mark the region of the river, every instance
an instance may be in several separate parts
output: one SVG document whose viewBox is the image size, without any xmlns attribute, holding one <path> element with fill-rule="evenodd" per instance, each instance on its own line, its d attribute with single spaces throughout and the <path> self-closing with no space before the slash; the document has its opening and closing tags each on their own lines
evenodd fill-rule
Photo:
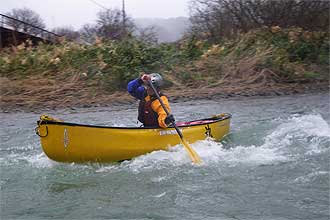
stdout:
<svg viewBox="0 0 330 220">
<path fill-rule="evenodd" d="M 204 162 L 201 166 L 193 165 L 182 146 L 178 145 L 168 152 L 158 151 L 121 163 L 109 164 L 68 164 L 55 162 L 48 159 L 42 151 L 39 139 L 33 132 L 40 114 L 32 113 L 1 113 L 0 146 L 1 195 L 0 202 L 1 208 L 0 219 L 188 219 L 277 219 L 329 219 L 330 172 L 329 168 L 330 136 L 329 93 L 272 97 L 259 97 L 190 101 L 172 104 L 172 110 L 178 121 L 202 118 L 222 112 L 232 113 L 231 133 L 220 142 L 205 140 L 191 144 Z M 102 108 L 76 109 L 43 112 L 66 121 L 86 124 L 120 126 L 136 126 L 137 105 Z"/>
</svg>

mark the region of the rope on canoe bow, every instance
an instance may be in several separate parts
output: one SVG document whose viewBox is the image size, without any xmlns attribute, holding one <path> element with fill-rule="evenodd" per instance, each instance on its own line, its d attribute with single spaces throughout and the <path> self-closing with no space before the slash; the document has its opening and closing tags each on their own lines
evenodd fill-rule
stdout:
<svg viewBox="0 0 330 220">
<path fill-rule="evenodd" d="M 50 121 L 59 122 L 63 122 L 63 121 L 49 116 L 47 115 L 41 115 L 40 117 L 40 121 Z"/>
<path fill-rule="evenodd" d="M 46 130 L 46 134 L 44 135 L 41 134 L 39 129 L 42 123 L 45 122 L 47 124 L 48 121 L 59 122 L 64 122 L 58 119 L 54 118 L 53 118 L 47 115 L 42 115 L 41 114 L 40 119 L 38 123 L 38 125 L 35 129 L 36 134 L 41 137 L 46 137 L 48 134 L 48 129 L 47 125 L 45 126 Z"/>
</svg>

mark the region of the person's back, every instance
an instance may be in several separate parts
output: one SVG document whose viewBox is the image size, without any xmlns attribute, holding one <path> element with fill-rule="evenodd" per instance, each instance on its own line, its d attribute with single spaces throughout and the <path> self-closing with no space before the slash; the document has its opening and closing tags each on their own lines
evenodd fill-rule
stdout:
<svg viewBox="0 0 330 220">
<path fill-rule="evenodd" d="M 140 100 L 138 111 L 138 120 L 146 127 L 159 127 L 166 128 L 174 119 L 172 115 L 167 116 L 166 112 L 163 108 L 161 104 L 153 90 L 149 85 L 149 81 L 152 83 L 165 106 L 168 112 L 171 112 L 168 100 L 166 96 L 160 92 L 160 89 L 163 84 L 163 80 L 159 73 L 153 73 L 149 75 L 144 73 L 140 78 L 138 78 L 129 82 L 127 88 L 128 92 L 134 97 Z"/>
</svg>

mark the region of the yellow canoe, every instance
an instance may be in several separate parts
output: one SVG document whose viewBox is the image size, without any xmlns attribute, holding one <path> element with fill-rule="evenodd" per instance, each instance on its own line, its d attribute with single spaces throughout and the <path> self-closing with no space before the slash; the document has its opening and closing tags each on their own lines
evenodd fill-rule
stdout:
<svg viewBox="0 0 330 220">
<path fill-rule="evenodd" d="M 168 150 L 169 147 L 177 145 L 181 143 L 180 138 L 173 127 L 164 129 L 158 128 L 126 127 L 112 127 L 98 126 L 70 123 L 57 120 L 47 116 L 41 116 L 41 120 L 37 121 L 38 125 L 36 132 L 40 137 L 43 150 L 48 157 L 54 161 L 65 162 L 112 162 L 125 160 L 154 151 L 161 150 Z M 227 113 L 223 113 L 209 118 L 187 122 L 177 124 L 187 142 L 192 143 L 210 137 L 219 140 L 229 133 L 231 115 Z"/>
</svg>

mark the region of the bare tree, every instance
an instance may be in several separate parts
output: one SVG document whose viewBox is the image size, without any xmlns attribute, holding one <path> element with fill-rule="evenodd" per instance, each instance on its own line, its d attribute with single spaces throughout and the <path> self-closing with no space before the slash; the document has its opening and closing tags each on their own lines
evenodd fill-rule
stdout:
<svg viewBox="0 0 330 220">
<path fill-rule="evenodd" d="M 71 41 L 75 41 L 75 40 L 79 39 L 80 35 L 79 32 L 75 31 L 73 27 L 69 26 L 65 26 L 63 27 L 59 27 L 52 29 L 52 33 L 53 32 L 61 36 L 64 36 L 67 40 Z"/>
<path fill-rule="evenodd" d="M 194 0 L 190 6 L 190 11 L 191 13 L 190 20 L 192 24 L 190 32 L 195 36 L 199 38 L 206 38 L 212 41 L 216 41 L 221 38 L 225 36 L 229 36 L 233 34 L 239 30 L 236 27 L 237 23 L 233 17 L 228 10 L 225 10 L 225 2 L 222 0 Z"/>
<path fill-rule="evenodd" d="M 191 31 L 195 33 L 194 35 L 202 35 L 206 33 L 209 40 L 216 41 L 224 37 L 229 37 L 239 32 L 246 32 L 252 29 L 264 26 L 298 27 L 301 27 L 308 30 L 314 30 L 329 31 L 329 11 L 330 1 L 314 0 L 315 1 L 307 0 L 192 0 L 190 4 L 191 21 L 192 25 Z"/>
<path fill-rule="evenodd" d="M 125 37 L 132 35 L 135 26 L 134 24 L 128 16 L 123 16 L 123 12 L 117 9 L 105 9 L 107 10 L 100 11 L 97 15 L 98 19 L 97 21 L 98 31 L 98 35 L 104 37 L 108 39 L 122 39 Z"/>
<path fill-rule="evenodd" d="M 17 19 L 18 21 L 8 19 L 8 24 L 16 30 L 18 31 L 22 31 L 31 34 L 38 34 L 42 32 L 38 29 L 39 28 L 44 29 L 46 26 L 44 22 L 38 14 L 30 9 L 26 8 L 21 8 L 23 9 L 14 9 L 10 12 L 7 13 L 8 16 Z M 19 21 L 22 21 L 23 22 L 19 22 Z M 37 28 L 36 28 L 34 27 L 39 27 Z"/>
<path fill-rule="evenodd" d="M 141 40 L 142 41 L 152 44 L 156 44 L 158 41 L 157 34 L 154 26 L 149 26 L 145 28 L 137 28 L 136 33 L 137 38 Z"/>
<path fill-rule="evenodd" d="M 98 27 L 96 25 L 90 24 L 85 24 L 79 31 L 81 39 L 89 43 L 93 43 L 98 35 Z"/>
</svg>

